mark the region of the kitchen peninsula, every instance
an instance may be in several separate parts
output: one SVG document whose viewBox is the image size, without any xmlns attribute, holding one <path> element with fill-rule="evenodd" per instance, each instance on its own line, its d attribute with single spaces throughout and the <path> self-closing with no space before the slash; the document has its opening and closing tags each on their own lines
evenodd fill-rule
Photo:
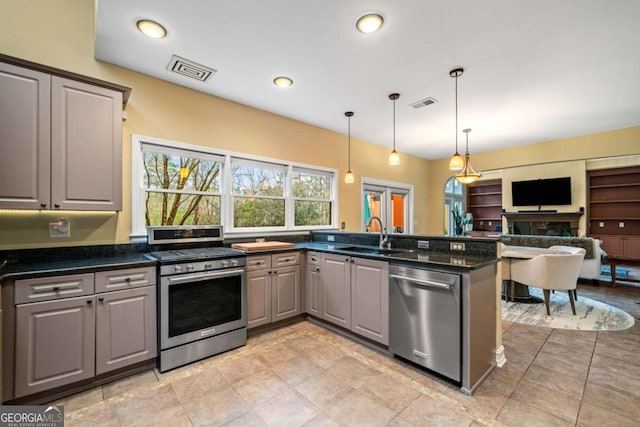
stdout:
<svg viewBox="0 0 640 427">
<path fill-rule="evenodd" d="M 293 250 L 300 252 L 303 271 L 310 271 L 312 253 L 343 260 L 342 267 L 349 271 L 351 263 L 362 259 L 367 270 L 367 260 L 385 265 L 402 265 L 439 272 L 447 272 L 460 278 L 461 340 L 460 357 L 461 377 L 452 381 L 465 393 L 471 394 L 496 364 L 496 341 L 500 327 L 496 320 L 497 239 L 454 238 L 396 235 L 391 238 L 393 249 L 377 253 L 377 234 L 359 233 L 313 232 L 296 242 Z M 21 395 L 21 402 L 42 402 L 115 379 L 107 374 L 70 381 L 67 386 L 54 384 L 55 394 L 49 394 L 49 386 L 30 388 L 27 379 L 13 378 L 9 373 L 20 374 L 15 369 L 17 349 L 11 345 L 16 327 L 16 304 L 21 305 L 14 295 L 25 294 L 15 289 L 33 279 L 40 280 L 63 276 L 120 270 L 136 274 L 132 269 L 146 269 L 155 263 L 144 256 L 145 245 L 117 245 L 106 247 L 71 248 L 42 250 L 39 255 L 50 255 L 51 262 L 36 264 L 30 262 L 36 250 L 0 252 L 3 259 L 9 261 L 0 270 L 2 289 L 4 349 L 12 352 L 3 362 L 4 382 L 3 401 L 15 401 Z M 383 341 L 377 343 L 362 332 L 368 328 L 366 322 L 369 318 L 360 318 L 357 328 L 341 327 L 312 312 L 310 305 L 313 284 L 308 275 L 302 275 L 300 298 L 303 315 L 314 322 L 387 351 L 388 347 Z M 146 350 L 132 366 L 138 370 L 149 367 L 156 354 L 157 344 Z M 352 280 L 342 284 L 351 286 L 342 295 L 350 301 L 349 309 L 357 307 L 358 289 L 353 286 L 358 281 Z M 380 301 L 388 305 L 388 281 L 385 275 L 379 282 L 383 287 Z M 140 293 L 155 283 L 155 277 L 150 277 L 133 291 Z M 86 291 L 82 300 L 108 295 Z M 452 242 L 463 243 L 464 251 L 449 250 Z M 142 327 L 156 327 L 149 319 Z M 418 249 L 419 243 L 423 246 L 428 241 L 429 249 Z M 369 304 L 371 300 L 368 293 L 362 303 Z M 126 369 L 114 371 L 121 376 Z M 55 303 L 69 299 L 62 296 Z M 224 245 L 232 244 L 231 238 Z"/>
</svg>

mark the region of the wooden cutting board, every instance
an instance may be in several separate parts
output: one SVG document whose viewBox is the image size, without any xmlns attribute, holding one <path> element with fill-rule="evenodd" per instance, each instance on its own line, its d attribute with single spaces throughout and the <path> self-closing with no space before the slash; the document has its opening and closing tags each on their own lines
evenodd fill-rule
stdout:
<svg viewBox="0 0 640 427">
<path fill-rule="evenodd" d="M 274 241 L 267 241 L 265 242 L 258 242 L 238 243 L 234 243 L 230 246 L 233 248 L 239 249 L 245 251 L 256 251 L 265 250 L 282 249 L 293 248 L 294 244 L 293 243 Z"/>
</svg>

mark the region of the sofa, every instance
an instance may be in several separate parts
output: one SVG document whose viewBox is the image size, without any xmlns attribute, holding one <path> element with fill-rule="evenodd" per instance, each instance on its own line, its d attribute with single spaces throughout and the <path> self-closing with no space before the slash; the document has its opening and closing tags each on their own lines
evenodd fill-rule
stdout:
<svg viewBox="0 0 640 427">
<path fill-rule="evenodd" d="M 521 235 L 505 234 L 500 236 L 503 244 L 509 246 L 522 246 L 548 248 L 552 246 L 571 246 L 584 248 L 586 252 L 584 258 L 580 271 L 579 278 L 594 281 L 598 281 L 601 273 L 602 258 L 604 253 L 600 247 L 601 240 L 588 237 L 574 237 L 552 236 L 526 235 Z"/>
</svg>

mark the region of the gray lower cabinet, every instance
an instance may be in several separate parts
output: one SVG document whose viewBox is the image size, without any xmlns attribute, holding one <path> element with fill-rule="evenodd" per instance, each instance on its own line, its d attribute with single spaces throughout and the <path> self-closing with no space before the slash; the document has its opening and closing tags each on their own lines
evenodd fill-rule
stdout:
<svg viewBox="0 0 640 427">
<path fill-rule="evenodd" d="M 306 313 L 342 327 L 381 344 L 388 345 L 388 262 L 363 258 L 316 252 L 308 252 L 305 279 L 306 293 Z"/>
<path fill-rule="evenodd" d="M 95 373 L 95 317 L 94 296 L 86 296 L 20 305 L 16 306 L 16 348 L 15 371 L 15 397 L 24 396 L 93 377 Z"/>
<path fill-rule="evenodd" d="M 109 292 L 97 295 L 96 314 L 96 376 L 104 373 L 150 359 L 156 356 L 156 286 L 147 286 L 140 288 L 121 291 Z"/>
<path fill-rule="evenodd" d="M 0 181 L 12 185 L 3 185 L 0 190 L 0 208 L 19 209 L 50 209 L 118 211 L 122 209 L 122 92 L 0 62 L 0 147 L 3 154 L 0 158 Z M 86 179 L 94 175 L 101 179 Z"/>
<path fill-rule="evenodd" d="M 316 252 L 308 252 L 306 258 L 305 291 L 305 304 L 307 313 L 316 317 L 322 317 L 321 307 L 322 292 L 321 289 L 321 267 L 322 253 Z"/>
<path fill-rule="evenodd" d="M 361 258 L 352 258 L 351 263 L 351 330 L 355 333 L 385 345 L 389 344 L 389 269 L 388 262 Z"/>
<path fill-rule="evenodd" d="M 300 251 L 271 254 L 251 255 L 247 257 L 246 265 L 247 307 L 247 324 L 249 329 L 295 316 L 301 313 L 300 281 Z"/>
<path fill-rule="evenodd" d="M 327 253 L 322 256 L 321 277 L 322 298 L 321 301 L 321 318 L 327 321 L 348 329 L 350 329 L 351 323 L 351 301 L 350 278 L 350 256 L 330 254 Z"/>
<path fill-rule="evenodd" d="M 15 354 L 14 399 L 86 379 L 156 357 L 157 353 L 156 332 L 156 293 L 154 267 L 144 267 L 83 274 L 16 280 L 14 285 L 15 305 Z M 113 286 L 132 286 L 132 289 L 103 292 Z M 79 292 L 82 296 L 67 297 Z"/>
</svg>

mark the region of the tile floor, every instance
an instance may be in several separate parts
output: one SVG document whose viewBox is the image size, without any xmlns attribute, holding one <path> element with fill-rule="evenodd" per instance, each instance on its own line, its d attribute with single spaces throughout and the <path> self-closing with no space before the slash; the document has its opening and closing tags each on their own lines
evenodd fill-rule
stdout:
<svg viewBox="0 0 640 427">
<path fill-rule="evenodd" d="M 246 346 L 164 374 L 153 370 L 76 395 L 56 403 L 65 405 L 66 426 L 219 426 L 408 426 L 413 425 L 428 426 L 639 426 L 640 421 L 640 327 L 640 320 L 631 329 L 617 332 L 592 332 L 551 329 L 508 323 L 503 324 L 507 364 L 493 372 L 471 398 L 454 387 L 434 379 L 363 346 L 307 321 L 251 338 Z M 640 288 L 622 285 L 616 287 L 580 285 L 577 295 L 608 302 L 640 318 Z"/>
</svg>

